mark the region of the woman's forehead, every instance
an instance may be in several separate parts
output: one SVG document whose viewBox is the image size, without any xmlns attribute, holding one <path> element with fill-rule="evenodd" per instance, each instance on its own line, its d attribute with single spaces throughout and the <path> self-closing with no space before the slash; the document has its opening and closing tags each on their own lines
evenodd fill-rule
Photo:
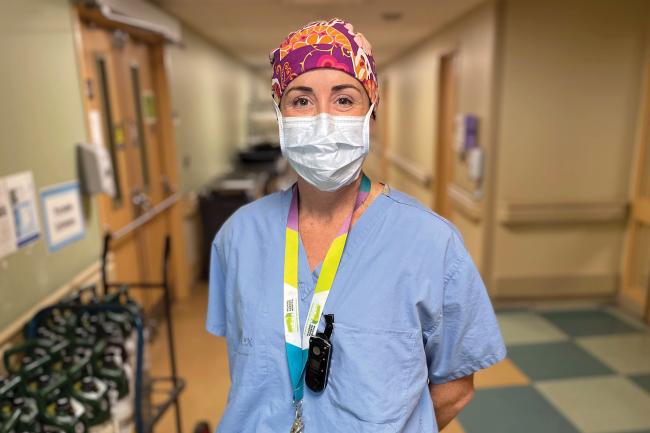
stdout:
<svg viewBox="0 0 650 433">
<path fill-rule="evenodd" d="M 353 77 L 346 73 L 335 69 L 320 68 L 308 71 L 295 78 L 287 87 L 286 91 L 287 91 L 295 87 L 309 87 L 315 90 L 329 90 L 333 87 L 341 85 L 352 85 L 360 91 L 364 91 L 360 82 Z"/>
</svg>

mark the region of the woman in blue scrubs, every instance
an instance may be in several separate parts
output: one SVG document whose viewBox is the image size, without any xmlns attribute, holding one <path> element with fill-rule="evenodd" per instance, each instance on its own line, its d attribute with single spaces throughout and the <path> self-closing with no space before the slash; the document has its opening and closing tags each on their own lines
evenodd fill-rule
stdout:
<svg viewBox="0 0 650 433">
<path fill-rule="evenodd" d="M 289 35 L 271 55 L 273 70 L 272 85 L 283 153 L 299 176 L 293 187 L 268 195 L 239 209 L 219 230 L 212 245 L 207 330 L 227 339 L 231 385 L 227 405 L 216 432 L 260 433 L 293 432 L 323 433 L 436 432 L 448 424 L 473 397 L 473 373 L 505 358 L 506 351 L 485 286 L 455 226 L 407 194 L 368 178 L 360 169 L 369 149 L 369 130 L 378 100 L 378 84 L 370 44 L 350 23 L 337 19 L 309 24 Z M 323 358 L 324 348 L 314 349 L 318 339 L 328 342 L 330 357 Z M 326 319 L 334 322 L 326 333 Z"/>
</svg>

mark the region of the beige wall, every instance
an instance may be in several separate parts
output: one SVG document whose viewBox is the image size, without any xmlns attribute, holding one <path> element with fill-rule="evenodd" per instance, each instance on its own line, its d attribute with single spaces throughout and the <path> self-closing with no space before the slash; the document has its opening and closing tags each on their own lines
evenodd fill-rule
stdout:
<svg viewBox="0 0 650 433">
<path fill-rule="evenodd" d="M 380 71 L 381 82 L 390 84 L 384 98 L 389 101 L 380 114 L 388 117 L 388 137 L 380 137 L 366 164 L 366 171 L 381 179 L 379 148 L 384 141 L 391 151 L 423 173 L 432 173 L 434 167 L 437 108 L 438 65 L 441 55 L 455 47 L 459 60 L 458 111 L 476 114 L 480 122 L 480 144 L 486 152 L 486 174 L 480 198 L 474 199 L 465 193 L 466 203 L 481 217 L 478 223 L 464 216 L 459 205 L 450 220 L 460 229 L 493 297 L 508 298 L 583 296 L 612 296 L 617 289 L 638 104 L 644 38 L 650 5 L 644 0 L 609 1 L 605 0 L 507 0 L 500 2 L 487 2 L 447 26 Z M 390 165 L 386 181 L 429 205 L 433 205 L 431 191 L 394 164 Z M 456 161 L 454 182 L 462 192 L 477 192 L 466 176 L 466 165 Z"/>
<path fill-rule="evenodd" d="M 217 175 L 222 174 L 230 168 L 230 162 L 237 149 L 246 144 L 247 130 L 247 113 L 248 105 L 260 86 L 261 79 L 253 72 L 212 45 L 188 28 L 183 27 L 184 47 L 169 47 L 168 56 L 173 109 L 176 115 L 176 139 L 182 184 L 182 188 L 184 192 L 198 189 Z"/>
<path fill-rule="evenodd" d="M 27 169 L 33 172 L 37 190 L 46 186 L 76 179 L 75 144 L 86 140 L 69 2 L 65 0 L 0 0 L 0 68 L 1 72 L 0 89 L 0 177 Z M 84 200 L 86 234 L 83 239 L 52 253 L 48 253 L 45 237 L 0 261 L 0 333 L 17 318 L 97 260 L 100 254 L 100 239 L 95 205 L 89 200 Z"/>
<path fill-rule="evenodd" d="M 491 138 L 493 134 L 493 90 L 497 9 L 494 3 L 489 2 L 480 6 L 447 26 L 403 56 L 379 71 L 381 84 L 388 82 L 388 93 L 383 96 L 388 102 L 379 113 L 378 126 L 381 131 L 382 116 L 388 116 L 388 136 L 380 138 L 399 159 L 413 166 L 422 174 L 432 174 L 434 178 L 438 107 L 439 59 L 453 49 L 457 55 L 458 98 L 457 103 L 458 111 L 477 115 L 480 120 L 480 144 L 489 155 L 493 146 Z M 483 260 L 483 250 L 484 223 L 470 220 L 462 212 L 454 211 L 451 220 L 461 231 L 474 260 L 480 270 Z M 428 206 L 433 206 L 433 197 L 430 187 L 424 185 L 396 164 L 390 164 L 387 179 L 389 184 L 415 197 Z M 471 196 L 478 188 L 467 179 L 467 168 L 465 163 L 458 161 L 455 166 L 454 181 L 466 195 Z M 373 152 L 368 159 L 366 170 L 380 179 L 379 160 L 377 152 Z M 484 196 L 479 199 L 470 198 L 471 205 L 480 207 L 485 200 Z"/>
<path fill-rule="evenodd" d="M 0 0 L 0 66 L 2 73 L 0 84 L 0 129 L 2 133 L 0 148 L 0 177 L 26 169 L 33 172 L 37 189 L 76 178 L 75 143 L 87 141 L 71 15 L 71 3 L 67 0 Z M 228 168 L 230 159 L 237 147 L 245 144 L 247 132 L 246 110 L 251 93 L 259 94 L 262 84 L 260 78 L 185 27 L 184 32 L 185 48 L 169 47 L 167 59 L 173 106 L 178 118 L 176 136 L 180 165 L 186 156 L 191 163 L 180 171 L 183 191 L 195 190 Z M 0 333 L 36 305 L 69 283 L 99 258 L 101 241 L 97 212 L 92 200 L 83 199 L 87 229 L 85 238 L 50 254 L 43 239 L 0 261 Z"/>
<path fill-rule="evenodd" d="M 616 289 L 624 230 L 624 218 L 604 218 L 599 222 L 586 222 L 579 215 L 594 216 L 594 203 L 616 211 L 627 198 L 639 94 L 644 34 L 649 2 L 642 0 L 609 1 L 605 0 L 557 0 L 533 1 L 515 0 L 505 2 L 503 33 L 499 135 L 497 199 L 499 209 L 523 208 L 529 212 L 525 222 L 513 225 L 511 217 L 501 216 L 492 228 L 495 232 L 493 293 L 501 297 L 588 295 L 612 295 Z M 550 207 L 553 218 L 569 207 L 573 208 L 572 222 L 550 222 L 543 209 Z"/>
</svg>

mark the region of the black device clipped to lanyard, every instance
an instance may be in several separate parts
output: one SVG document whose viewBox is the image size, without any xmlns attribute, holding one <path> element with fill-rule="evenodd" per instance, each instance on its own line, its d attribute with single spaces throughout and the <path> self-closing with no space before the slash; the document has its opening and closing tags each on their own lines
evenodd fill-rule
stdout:
<svg viewBox="0 0 650 433">
<path fill-rule="evenodd" d="M 320 392 L 325 389 L 329 375 L 329 370 L 332 352 L 332 345 L 330 339 L 333 330 L 334 322 L 334 314 L 324 314 L 326 324 L 324 332 L 320 332 L 310 338 L 309 349 L 305 379 L 305 382 L 308 388 L 315 392 Z"/>
</svg>

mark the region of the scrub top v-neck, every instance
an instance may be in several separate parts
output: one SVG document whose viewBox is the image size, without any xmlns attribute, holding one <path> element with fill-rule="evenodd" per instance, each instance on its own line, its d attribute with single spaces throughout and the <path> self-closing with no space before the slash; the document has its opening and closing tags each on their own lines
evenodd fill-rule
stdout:
<svg viewBox="0 0 650 433">
<path fill-rule="evenodd" d="M 340 262 L 339 269 L 342 269 L 345 265 L 347 255 L 352 254 L 355 248 L 352 233 L 362 231 L 365 224 L 370 220 L 367 224 L 372 224 L 372 220 L 376 218 L 377 208 L 381 208 L 383 199 L 388 193 L 389 187 L 385 186 L 383 192 L 376 196 L 368 206 L 361 214 L 350 228 L 350 233 Z M 312 284 L 302 284 L 302 288 L 299 287 L 300 298 L 303 299 L 312 294 L 318 280 L 323 263 L 323 261 L 317 264 L 313 271 L 311 271 L 301 234 L 299 237 L 299 283 L 311 280 Z"/>
<path fill-rule="evenodd" d="M 304 393 L 303 418 L 307 433 L 358 432 L 393 432 L 406 433 L 437 430 L 427 382 L 441 383 L 463 377 L 505 358 L 505 348 L 486 289 L 457 229 L 449 222 L 404 193 L 390 187 L 376 197 L 352 226 L 324 312 L 335 314 L 332 357 L 328 387 L 319 395 L 306 388 Z M 287 189 L 262 198 L 239 209 L 220 229 L 213 242 L 206 327 L 213 334 L 226 337 L 231 381 L 228 402 L 216 432 L 268 433 L 289 432 L 294 413 L 283 333 L 283 287 L 284 231 L 292 190 Z M 299 244 L 298 278 L 300 330 L 304 325 L 322 263 L 311 273 L 302 240 Z"/>
</svg>

